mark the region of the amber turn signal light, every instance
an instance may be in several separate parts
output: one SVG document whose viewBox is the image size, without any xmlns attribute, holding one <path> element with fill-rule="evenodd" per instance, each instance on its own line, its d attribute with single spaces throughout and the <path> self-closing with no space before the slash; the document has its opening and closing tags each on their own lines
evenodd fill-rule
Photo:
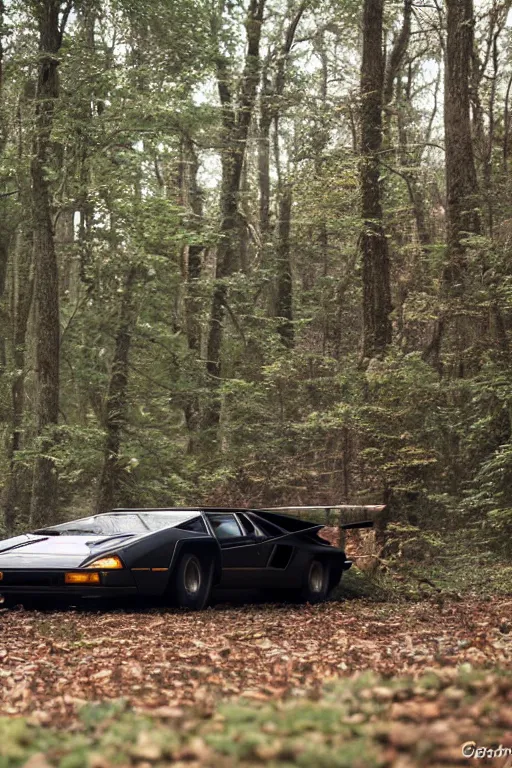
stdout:
<svg viewBox="0 0 512 768">
<path fill-rule="evenodd" d="M 123 564 L 119 557 L 115 555 L 100 558 L 94 561 L 85 567 L 89 568 L 100 569 L 104 570 L 119 569 L 123 569 Z"/>
<path fill-rule="evenodd" d="M 0 581 L 4 580 L 3 579 L 3 572 L 0 572 Z"/>
<path fill-rule="evenodd" d="M 82 573 L 73 572 L 65 574 L 65 584 L 100 584 L 100 577 L 99 573 Z"/>
</svg>

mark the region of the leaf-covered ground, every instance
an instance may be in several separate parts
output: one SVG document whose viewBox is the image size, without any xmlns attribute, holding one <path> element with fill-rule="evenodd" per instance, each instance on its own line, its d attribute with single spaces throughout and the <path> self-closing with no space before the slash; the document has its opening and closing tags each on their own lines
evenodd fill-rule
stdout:
<svg viewBox="0 0 512 768">
<path fill-rule="evenodd" d="M 64 611 L 60 612 L 0 611 L 0 716 L 24 729 L 24 721 L 12 717 L 22 715 L 32 727 L 42 726 L 49 739 L 53 728 L 83 732 L 79 712 L 90 703 L 123 700 L 128 708 L 163 722 L 187 721 L 191 736 L 208 732 L 208 749 L 195 761 L 208 766 L 228 759 L 226 749 L 216 750 L 214 734 L 229 742 L 218 706 L 227 706 L 238 729 L 270 734 L 254 747 L 241 746 L 233 760 L 263 761 L 268 747 L 268 760 L 295 763 L 295 756 L 285 760 L 289 742 L 306 738 L 288 725 L 312 717 L 307 748 L 318 738 L 327 755 L 321 765 L 438 765 L 423 744 L 434 740 L 448 764 L 454 763 L 459 744 L 482 733 L 512 743 L 512 682 L 501 674 L 512 666 L 512 599 L 492 597 L 484 601 L 471 598 L 440 603 L 430 599 L 414 603 L 378 603 L 361 600 L 333 602 L 318 606 L 262 605 L 216 607 L 197 614 L 157 610 Z M 122 763 L 147 768 L 185 749 L 188 740 L 171 745 L 137 757 L 136 751 Z M 345 737 L 354 742 L 363 740 L 370 752 L 357 763 L 332 757 Z M 477 684 L 457 679 L 457 668 L 465 664 L 487 672 Z M 20 763 L 21 757 L 3 757 L 0 737 L 0 768 Z M 76 768 L 59 754 L 50 765 Z M 87 736 L 93 746 L 106 737 L 104 731 Z M 414 683 L 431 670 L 436 670 L 430 684 Z M 326 681 L 342 678 L 327 694 L 321 690 Z M 265 725 L 276 721 L 276 739 Z M 370 681 L 363 675 L 370 670 L 380 678 Z M 294 745 L 296 757 L 307 749 Z M 100 758 L 91 768 L 104 768 Z M 352 692 L 344 704 L 343 691 Z M 327 712 L 334 707 L 334 721 Z M 30 768 L 46 768 L 37 763 Z"/>
<path fill-rule="evenodd" d="M 217 697 L 242 695 L 255 701 L 282 697 L 300 690 L 316 688 L 327 678 L 369 669 L 385 675 L 419 674 L 430 666 L 453 666 L 466 662 L 475 666 L 510 667 L 512 660 L 512 600 L 493 598 L 480 603 L 474 600 L 451 601 L 441 606 L 434 602 L 379 604 L 363 601 L 331 602 L 317 606 L 264 605 L 222 606 L 199 613 L 150 611 L 60 612 L 0 611 L 0 715 L 31 713 L 45 722 L 70 720 L 82 702 L 124 697 L 131 704 L 146 709 L 177 705 L 210 704 Z"/>
<path fill-rule="evenodd" d="M 132 711 L 122 702 L 84 707 L 73 728 L 65 731 L 33 725 L 28 719 L 0 718 L 0 768 L 114 768 L 118 766 L 149 768 L 168 766 L 219 768 L 235 766 L 302 766 L 306 768 L 412 768 L 416 766 L 445 766 L 468 765 L 463 749 L 473 753 L 479 745 L 505 748 L 512 746 L 512 677 L 489 673 L 476 673 L 464 668 L 431 672 L 416 679 L 381 679 L 371 673 L 364 673 L 346 681 L 328 684 L 317 695 L 292 697 L 283 702 L 258 703 L 241 701 L 220 705 L 211 713 L 177 707 L 160 708 L 151 717 Z M 502 756 L 491 760 L 478 760 L 479 765 L 509 766 L 507 758 Z"/>
</svg>

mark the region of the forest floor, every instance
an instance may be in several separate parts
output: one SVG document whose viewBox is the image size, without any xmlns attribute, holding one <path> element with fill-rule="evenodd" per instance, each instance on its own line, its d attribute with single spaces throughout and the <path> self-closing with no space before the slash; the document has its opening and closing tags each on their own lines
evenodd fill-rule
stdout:
<svg viewBox="0 0 512 768">
<path fill-rule="evenodd" d="M 427 598 L 378 602 L 366 598 L 337 600 L 318 606 L 218 604 L 201 614 L 154 609 L 77 610 L 42 612 L 0 610 L 0 768 L 54 768 L 109 768 L 116 765 L 150 768 L 163 765 L 211 766 L 260 765 L 346 766 L 352 768 L 469 765 L 512 766 L 507 757 L 477 760 L 462 757 L 462 743 L 473 742 L 482 747 L 512 746 L 512 658 L 512 596 L 442 595 Z"/>
</svg>

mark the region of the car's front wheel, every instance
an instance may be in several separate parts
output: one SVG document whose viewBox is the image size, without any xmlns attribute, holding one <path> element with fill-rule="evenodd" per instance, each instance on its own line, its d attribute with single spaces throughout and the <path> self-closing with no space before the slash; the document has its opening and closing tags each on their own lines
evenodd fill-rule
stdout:
<svg viewBox="0 0 512 768">
<path fill-rule="evenodd" d="M 314 558 L 309 564 L 306 574 L 305 580 L 302 588 L 300 594 L 302 601 L 312 603 L 318 603 L 326 599 L 329 591 L 330 581 L 330 569 L 328 564 Z"/>
<path fill-rule="evenodd" d="M 172 595 L 175 603 L 180 607 L 196 610 L 202 610 L 209 600 L 212 586 L 213 566 L 211 559 L 204 557 L 202 558 L 193 553 L 184 553 L 180 559 L 174 575 L 172 587 Z"/>
</svg>

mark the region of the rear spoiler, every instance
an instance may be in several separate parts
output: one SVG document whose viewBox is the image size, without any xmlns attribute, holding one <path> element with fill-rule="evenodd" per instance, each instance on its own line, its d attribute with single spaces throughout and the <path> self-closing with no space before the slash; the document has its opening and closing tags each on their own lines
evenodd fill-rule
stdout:
<svg viewBox="0 0 512 768">
<path fill-rule="evenodd" d="M 370 528 L 374 527 L 374 521 L 372 520 L 350 523 L 341 524 L 339 527 L 344 530 L 356 529 L 365 528 Z"/>
<path fill-rule="evenodd" d="M 296 514 L 300 518 L 302 512 L 323 512 L 325 516 L 326 524 L 334 524 L 343 530 L 348 530 L 362 528 L 372 528 L 386 507 L 386 505 L 321 505 L 316 506 L 287 506 L 270 508 L 266 508 L 258 511 L 273 513 L 280 516 L 284 516 L 287 514 Z M 330 523 L 331 513 L 336 512 L 337 521 Z"/>
</svg>

